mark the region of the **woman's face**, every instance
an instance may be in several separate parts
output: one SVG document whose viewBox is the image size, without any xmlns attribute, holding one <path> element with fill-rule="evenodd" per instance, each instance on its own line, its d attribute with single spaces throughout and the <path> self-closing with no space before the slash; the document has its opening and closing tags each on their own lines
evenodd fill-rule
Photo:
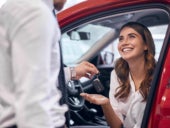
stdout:
<svg viewBox="0 0 170 128">
<path fill-rule="evenodd" d="M 132 28 L 128 27 L 126 27 L 122 29 L 119 36 L 118 50 L 122 58 L 128 62 L 129 61 L 135 60 L 136 58 L 136 60 L 142 57 L 143 59 L 144 57 L 144 50 L 147 50 L 147 47 L 144 42 L 141 35 L 136 31 Z"/>
</svg>

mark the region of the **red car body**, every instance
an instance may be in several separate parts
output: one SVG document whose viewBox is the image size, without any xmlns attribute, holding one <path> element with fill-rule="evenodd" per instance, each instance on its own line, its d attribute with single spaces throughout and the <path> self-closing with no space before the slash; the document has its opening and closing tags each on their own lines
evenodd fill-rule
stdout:
<svg viewBox="0 0 170 128">
<path fill-rule="evenodd" d="M 148 128 L 169 128 L 170 126 L 170 28 L 168 28 L 167 33 L 165 38 L 165 42 L 168 42 L 168 46 L 162 48 L 164 48 L 163 58 L 161 61 L 162 68 L 156 73 L 159 75 L 157 82 L 154 84 L 156 85 L 151 99 L 150 100 L 150 105 L 148 105 L 150 109 L 148 109 L 149 116 L 145 118 L 145 114 L 144 116 L 146 124 L 145 126 Z M 100 12 L 106 11 L 110 9 L 119 9 L 123 7 L 133 6 L 138 5 L 155 3 L 153 4 L 161 4 L 166 5 L 170 10 L 170 0 L 135 0 L 137 1 L 129 0 L 88 0 L 84 2 L 83 2 L 65 10 L 57 15 L 60 27 L 63 28 L 69 24 L 77 20 L 87 16 L 90 15 Z"/>
<path fill-rule="evenodd" d="M 97 12 L 100 12 L 114 8 L 114 9 L 124 7 L 135 5 L 142 4 L 157 3 L 161 4 L 161 3 L 169 5 L 170 4 L 170 0 L 140 0 L 134 1 L 126 0 L 88 0 L 86 1 L 81 3 L 70 8 L 66 10 L 62 13 L 59 13 L 58 16 L 57 15 L 59 21 L 60 27 L 62 27 L 78 19 L 82 19 L 80 18 L 93 14 Z"/>
</svg>

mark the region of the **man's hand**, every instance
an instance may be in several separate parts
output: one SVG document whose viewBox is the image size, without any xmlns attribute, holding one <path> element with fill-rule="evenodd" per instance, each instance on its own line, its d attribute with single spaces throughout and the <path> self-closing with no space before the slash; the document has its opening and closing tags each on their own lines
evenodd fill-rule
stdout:
<svg viewBox="0 0 170 128">
<path fill-rule="evenodd" d="M 76 66 L 75 68 L 76 74 L 76 78 L 77 80 L 81 78 L 81 77 L 92 78 L 94 75 L 99 73 L 98 69 L 92 64 L 86 61 L 83 61 L 83 62 Z"/>
</svg>

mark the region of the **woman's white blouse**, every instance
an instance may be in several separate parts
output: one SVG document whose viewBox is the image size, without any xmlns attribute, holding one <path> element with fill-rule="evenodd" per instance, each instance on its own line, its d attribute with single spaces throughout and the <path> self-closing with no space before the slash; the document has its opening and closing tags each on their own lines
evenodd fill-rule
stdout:
<svg viewBox="0 0 170 128">
<path fill-rule="evenodd" d="M 139 91 L 135 91 L 135 87 L 134 82 L 132 79 L 130 73 L 129 76 L 131 88 L 130 93 L 127 99 L 125 100 L 120 100 L 116 99 L 114 95 L 115 95 L 117 87 L 119 86 L 119 84 L 117 76 L 115 72 L 115 70 L 113 70 L 111 74 L 110 92 L 109 93 L 110 102 L 112 106 L 113 109 L 122 122 L 125 128 L 140 128 L 143 117 L 144 110 L 146 105 L 146 102 L 143 101 L 143 98 Z"/>
</svg>

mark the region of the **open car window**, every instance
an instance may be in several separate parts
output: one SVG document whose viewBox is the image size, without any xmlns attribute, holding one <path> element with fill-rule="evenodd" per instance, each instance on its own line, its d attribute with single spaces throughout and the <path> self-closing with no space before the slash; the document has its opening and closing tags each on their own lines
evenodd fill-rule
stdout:
<svg viewBox="0 0 170 128">
<path fill-rule="evenodd" d="M 117 39 L 119 34 L 119 30 L 122 25 L 130 21 L 135 21 L 140 22 L 147 26 L 150 30 L 152 34 L 155 43 L 156 49 L 156 54 L 155 58 L 158 60 L 166 33 L 168 25 L 168 16 L 164 10 L 154 8 L 156 9 L 149 9 L 133 11 L 106 16 L 101 17 L 97 19 L 92 19 L 92 20 L 77 26 L 62 34 L 61 43 L 62 41 L 62 48 L 64 63 L 67 65 L 73 65 L 80 62 L 84 60 L 89 60 L 96 56 L 98 54 L 100 54 L 102 59 L 103 63 L 99 63 L 99 65 L 107 64 L 112 65 L 115 60 L 119 57 L 119 54 L 117 50 L 117 45 L 118 41 Z M 148 22 L 148 20 L 152 20 L 154 22 Z"/>
<path fill-rule="evenodd" d="M 113 33 L 114 29 L 114 28 L 102 26 L 103 25 L 92 24 L 90 23 L 81 27 L 79 27 L 69 32 L 67 32 L 63 34 L 61 39 L 62 43 L 62 47 L 63 53 L 64 63 L 68 65 L 69 64 L 73 64 L 75 63 L 84 55 L 91 49 L 95 46 L 96 47 L 98 47 L 98 43 L 105 39 L 103 38 L 108 38 L 107 35 L 110 35 L 108 34 Z"/>
</svg>

